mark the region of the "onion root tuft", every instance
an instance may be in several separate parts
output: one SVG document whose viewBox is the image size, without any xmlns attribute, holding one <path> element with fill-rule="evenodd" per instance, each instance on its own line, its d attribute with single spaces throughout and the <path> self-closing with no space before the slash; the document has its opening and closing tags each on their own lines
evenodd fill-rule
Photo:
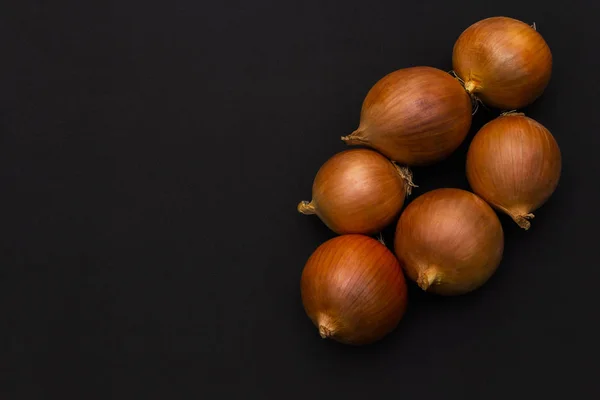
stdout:
<svg viewBox="0 0 600 400">
<path fill-rule="evenodd" d="M 417 283 L 421 289 L 426 290 L 432 285 L 437 282 L 438 278 L 437 272 L 432 267 L 418 273 Z"/>
<path fill-rule="evenodd" d="M 332 336 L 332 332 L 326 327 L 322 325 L 320 325 L 319 328 L 319 332 L 320 336 L 324 339 L 330 338 Z"/>
<path fill-rule="evenodd" d="M 396 162 L 392 161 L 392 162 L 401 178 L 405 181 L 406 185 L 406 194 L 407 196 L 412 194 L 412 188 L 418 187 L 418 185 L 414 184 L 411 170 L 407 167 L 403 167 L 399 166 Z"/>
</svg>

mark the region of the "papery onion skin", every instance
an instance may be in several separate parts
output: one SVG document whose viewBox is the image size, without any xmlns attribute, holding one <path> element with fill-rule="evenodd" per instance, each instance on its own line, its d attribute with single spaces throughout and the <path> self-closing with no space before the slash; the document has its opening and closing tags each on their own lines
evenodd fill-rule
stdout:
<svg viewBox="0 0 600 400">
<path fill-rule="evenodd" d="M 419 285 L 424 291 L 447 296 L 466 294 L 482 286 L 495 272 L 501 261 L 504 248 L 504 236 L 501 224 L 495 212 L 486 202 L 474 194 L 465 190 L 449 188 L 443 188 L 428 192 L 416 198 L 406 207 L 397 224 L 395 240 L 395 252 L 408 277 Z"/>
<path fill-rule="evenodd" d="M 533 103 L 544 91 L 550 80 L 552 72 L 552 53 L 544 38 L 531 26 L 516 19 L 505 17 L 492 17 L 480 21 L 472 25 L 461 34 L 455 44 L 453 51 L 453 70 L 464 82 L 466 90 L 478 97 L 481 101 L 489 106 L 505 110 L 519 109 Z"/>
<path fill-rule="evenodd" d="M 526 230 L 530 228 L 530 220 L 535 216 L 531 213 L 542 206 L 551 196 L 557 188 L 561 174 L 561 151 L 553 135 L 540 123 L 522 114 L 508 114 L 499 117 L 483 126 L 471 142 L 467 155 L 466 172 L 468 181 L 473 191 L 497 209 L 507 214 L 521 227 Z"/>
<path fill-rule="evenodd" d="M 375 149 L 391 159 L 405 165 L 426 165 L 438 162 L 446 158 L 457 149 L 467 136 L 472 120 L 472 101 L 459 82 L 448 73 L 432 67 L 421 66 L 401 69 L 386 75 L 372 87 L 363 102 L 359 127 L 350 135 L 341 139 L 349 145 L 364 145 Z"/>
<path fill-rule="evenodd" d="M 342 235 L 329 240 L 318 247 L 308 260 L 303 271 L 301 281 L 301 294 L 303 305 L 307 315 L 318 329 L 321 336 L 349 345 L 363 345 L 372 343 L 381 339 L 395 329 L 405 313 L 408 300 L 406 282 L 399 262 L 390 250 L 375 239 L 362 235 Z"/>
<path fill-rule="evenodd" d="M 373 234 L 379 232 L 394 221 L 398 216 L 403 206 L 406 196 L 411 192 L 412 180 L 410 171 L 396 165 L 382 155 L 373 150 L 360 148 L 346 150 L 336 154 L 324 163 L 316 174 L 313 184 L 311 202 L 303 201 L 298 205 L 298 211 L 304 214 L 316 214 L 330 229 L 339 234 Z"/>
</svg>

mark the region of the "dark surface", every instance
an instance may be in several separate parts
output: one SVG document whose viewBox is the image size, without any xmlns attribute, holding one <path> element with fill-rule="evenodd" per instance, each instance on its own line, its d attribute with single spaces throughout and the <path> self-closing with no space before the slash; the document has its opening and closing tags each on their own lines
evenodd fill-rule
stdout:
<svg viewBox="0 0 600 400">
<path fill-rule="evenodd" d="M 6 0 L 0 6 L 0 183 L 2 207 L 0 218 L 0 397 L 4 399 L 87 399 L 198 398 L 358 399 L 373 398 L 504 399 L 525 397 L 598 398 L 598 361 L 597 288 L 600 277 L 596 228 L 599 221 L 600 123 L 598 117 L 600 6 L 588 0 L 551 3 L 544 1 L 387 1 L 383 2 L 281 1 L 54 1 Z M 333 236 L 318 219 L 296 214 L 297 201 L 310 198 L 312 178 L 325 159 L 345 148 L 339 138 L 357 128 L 361 101 L 373 83 L 391 70 L 414 65 L 429 65 L 450 70 L 452 45 L 462 31 L 480 18 L 505 14 L 537 25 L 555 55 L 554 75 L 544 97 L 524 111 L 554 132 L 563 154 L 563 177 L 553 198 L 537 213 L 531 230 L 525 233 L 503 216 L 507 248 L 501 268 L 484 288 L 468 296 L 446 299 L 425 295 L 411 285 L 410 308 L 400 327 L 381 343 L 352 349 L 321 339 L 302 310 L 298 283 L 304 262 L 319 244 Z M 443 164 L 414 170 L 418 194 L 442 186 L 467 188 L 464 167 L 466 146 L 477 128 L 498 113 L 480 109 L 466 144 Z"/>
</svg>

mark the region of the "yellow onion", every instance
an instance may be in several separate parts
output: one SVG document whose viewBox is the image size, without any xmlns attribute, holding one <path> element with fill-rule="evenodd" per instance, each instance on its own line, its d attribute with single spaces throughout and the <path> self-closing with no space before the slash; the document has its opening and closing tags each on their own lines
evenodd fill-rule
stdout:
<svg viewBox="0 0 600 400">
<path fill-rule="evenodd" d="M 531 103 L 541 95 L 549 83 L 552 69 L 552 54 L 545 40 L 532 26 L 518 20 L 506 17 L 492 17 L 480 21 L 472 25 L 461 34 L 455 44 L 453 51 L 453 68 L 458 77 L 463 80 L 467 92 L 473 94 L 490 106 L 506 110 L 521 108 Z"/>
<path fill-rule="evenodd" d="M 407 288 L 403 273 L 398 261 L 390 250 L 375 239 L 361 235 L 342 235 L 323 243 L 309 258 L 304 268 L 301 279 L 301 293 L 304 309 L 323 338 L 330 338 L 344 344 L 362 345 L 374 342 L 384 337 L 398 325 L 405 312 L 407 304 Z"/>
<path fill-rule="evenodd" d="M 523 229 L 530 229 L 530 221 L 534 216 L 531 212 L 542 206 L 555 191 L 561 175 L 561 154 L 558 144 L 552 135 L 543 125 L 521 113 L 509 113 L 501 116 L 483 126 L 475 136 L 468 150 L 466 168 L 467 177 L 473 191 L 499 210 L 507 214 Z"/>
<path fill-rule="evenodd" d="M 472 120 L 472 101 L 456 78 L 445 72 L 431 67 L 411 67 L 398 70 L 387 75 L 380 80 L 371 88 L 363 102 L 359 127 L 350 135 L 341 138 L 349 145 L 361 145 L 373 148 L 393 160 L 406 165 L 425 165 L 441 161 L 451 154 L 464 140 L 470 128 Z"/>
<path fill-rule="evenodd" d="M 336 154 L 321 166 L 314 180 L 312 190 L 312 201 L 301 201 L 297 207 L 299 212 L 307 215 L 316 214 L 330 229 L 339 234 L 357 233 L 364 234 L 377 233 L 394 221 L 400 213 L 406 197 L 411 191 L 412 182 L 410 171 L 395 164 L 377 152 L 369 149 L 350 149 Z"/>
<path fill-rule="evenodd" d="M 489 205 L 475 194 L 461 189 L 443 188 L 428 192 L 418 197 L 407 206 L 397 224 L 395 239 L 395 251 L 409 278 L 417 283 L 423 290 L 441 295 L 458 295 L 470 292 L 482 286 L 495 272 L 502 258 L 504 245 L 503 229 L 497 215 Z"/>
</svg>

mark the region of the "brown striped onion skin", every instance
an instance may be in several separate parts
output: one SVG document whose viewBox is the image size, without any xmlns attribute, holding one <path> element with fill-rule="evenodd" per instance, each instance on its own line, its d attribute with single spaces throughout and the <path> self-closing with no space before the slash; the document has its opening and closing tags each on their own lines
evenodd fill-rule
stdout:
<svg viewBox="0 0 600 400">
<path fill-rule="evenodd" d="M 501 224 L 494 210 L 483 200 L 474 194 L 465 190 L 449 188 L 443 188 L 428 192 L 414 199 L 405 209 L 398 222 L 395 237 L 395 252 L 408 277 L 419 285 L 425 291 L 446 296 L 466 294 L 482 286 L 495 272 L 501 261 L 504 248 L 504 236 Z"/>
<path fill-rule="evenodd" d="M 297 207 L 299 212 L 307 215 L 316 214 L 330 229 L 339 234 L 375 234 L 395 221 L 403 207 L 406 196 L 410 193 L 412 183 L 410 172 L 405 168 L 401 168 L 374 150 L 360 148 L 346 150 L 334 155 L 321 166 L 314 179 L 312 189 L 312 201 L 301 201 Z"/>
<path fill-rule="evenodd" d="M 375 149 L 390 159 L 405 165 L 427 165 L 441 161 L 453 153 L 464 140 L 470 128 L 472 120 L 472 105 L 470 97 L 458 81 L 448 73 L 433 67 L 420 66 L 401 69 L 388 74 L 380 80 L 370 89 L 362 105 L 359 127 L 350 135 L 341 138 L 349 145 L 358 145 L 367 146 Z"/>
<path fill-rule="evenodd" d="M 466 90 L 479 98 L 484 103 L 490 106 L 505 110 L 519 109 L 532 103 L 543 93 L 550 80 L 552 72 L 552 53 L 544 38 L 531 26 L 521 21 L 506 17 L 492 17 L 480 21 L 467 28 L 459 37 L 453 49 L 453 70 L 464 82 Z"/>
<path fill-rule="evenodd" d="M 508 215 L 522 228 L 526 230 L 530 228 L 530 220 L 535 216 L 531 213 L 539 208 L 549 199 L 556 189 L 561 175 L 561 152 L 555 138 L 542 124 L 522 114 L 502 115 L 484 125 L 474 137 L 467 152 L 466 175 L 472 190 L 494 207 Z"/>
<path fill-rule="evenodd" d="M 322 338 L 329 338 L 341 343 L 352 345 L 364 345 L 378 341 L 395 329 L 405 313 L 408 300 L 406 282 L 399 262 L 388 248 L 373 238 L 362 235 L 342 235 L 329 240 L 318 247 L 308 260 L 302 273 L 301 282 L 301 295 L 304 308 L 308 316 L 317 328 Z"/>
</svg>

